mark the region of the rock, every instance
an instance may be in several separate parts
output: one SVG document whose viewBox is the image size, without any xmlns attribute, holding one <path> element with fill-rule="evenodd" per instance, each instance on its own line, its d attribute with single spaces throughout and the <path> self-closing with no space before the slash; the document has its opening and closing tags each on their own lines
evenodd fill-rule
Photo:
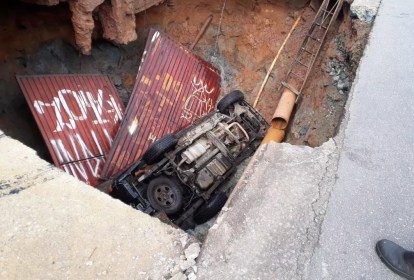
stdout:
<svg viewBox="0 0 414 280">
<path fill-rule="evenodd" d="M 309 128 L 308 126 L 304 126 L 300 128 L 299 132 L 300 136 L 302 136 L 306 135 L 307 132 Z"/>
<path fill-rule="evenodd" d="M 181 272 L 180 264 L 179 266 L 178 264 L 175 266 L 174 267 L 171 271 L 171 275 L 174 275 L 180 272 Z"/>
<path fill-rule="evenodd" d="M 187 276 L 181 272 L 180 272 L 176 274 L 171 278 L 169 279 L 171 280 L 187 280 Z"/>
<path fill-rule="evenodd" d="M 351 5 L 350 10 L 352 18 L 353 17 L 355 17 L 365 22 L 370 23 L 374 20 L 376 15 L 377 15 L 378 8 L 380 4 L 380 0 L 355 0 Z"/>
<path fill-rule="evenodd" d="M 180 241 L 183 249 L 184 247 L 185 249 L 186 244 L 187 246 L 188 240 L 188 236 L 186 235 L 182 235 L 184 236 L 180 237 Z"/>
<path fill-rule="evenodd" d="M 337 84 L 338 91 L 339 90 L 348 90 L 350 85 L 349 84 L 348 80 L 346 79 L 344 80 L 339 80 Z"/>
<path fill-rule="evenodd" d="M 180 261 L 179 265 L 181 270 L 184 271 L 185 271 L 196 264 L 194 259 L 190 259 L 188 260 Z"/>
<path fill-rule="evenodd" d="M 340 74 L 340 79 L 342 79 L 342 80 L 347 78 L 348 76 L 343 70 Z"/>
<path fill-rule="evenodd" d="M 193 272 L 188 275 L 188 280 L 196 280 L 197 279 L 197 275 L 196 277 L 195 272 L 194 274 Z"/>
<path fill-rule="evenodd" d="M 193 260 L 197 258 L 200 252 L 200 245 L 197 243 L 192 243 L 185 251 L 185 255 L 187 259 L 188 260 L 193 259 Z"/>
</svg>

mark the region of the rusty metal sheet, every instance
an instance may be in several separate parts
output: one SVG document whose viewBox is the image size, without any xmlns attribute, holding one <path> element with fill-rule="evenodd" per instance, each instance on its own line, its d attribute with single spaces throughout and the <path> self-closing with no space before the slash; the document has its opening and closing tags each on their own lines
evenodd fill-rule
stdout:
<svg viewBox="0 0 414 280">
<path fill-rule="evenodd" d="M 117 175 L 127 167 L 139 159 L 146 150 L 153 142 L 166 134 L 175 132 L 187 126 L 214 109 L 219 92 L 221 82 L 219 71 L 210 64 L 193 54 L 187 49 L 156 30 L 151 30 L 146 45 L 134 88 L 124 116 L 124 120 L 114 142 L 103 170 L 102 177 L 109 178 Z"/>
<path fill-rule="evenodd" d="M 124 108 L 118 97 L 115 87 L 108 76 L 100 75 L 44 75 L 40 76 L 18 76 L 17 79 L 37 123 L 51 155 L 55 165 L 88 184 L 95 185 L 100 177 L 105 160 L 122 120 Z"/>
</svg>

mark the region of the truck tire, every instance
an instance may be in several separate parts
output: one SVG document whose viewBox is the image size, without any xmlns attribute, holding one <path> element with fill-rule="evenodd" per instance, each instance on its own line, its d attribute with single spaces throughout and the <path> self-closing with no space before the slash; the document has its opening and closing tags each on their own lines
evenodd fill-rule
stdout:
<svg viewBox="0 0 414 280">
<path fill-rule="evenodd" d="M 164 154 L 172 150 L 176 145 L 178 140 L 177 140 L 175 136 L 171 134 L 167 134 L 162 138 L 158 140 L 149 147 L 142 157 L 142 159 L 146 164 L 150 165 L 155 163 L 161 160 Z"/>
<path fill-rule="evenodd" d="M 169 178 L 165 176 L 161 176 L 151 180 L 148 186 L 147 191 L 147 197 L 152 207 L 157 210 L 165 212 L 168 216 L 176 213 L 181 209 L 183 202 L 183 196 L 181 187 L 176 181 Z"/>
<path fill-rule="evenodd" d="M 197 224 L 202 224 L 206 222 L 212 218 L 218 213 L 219 213 L 222 208 L 225 204 L 228 198 L 226 193 L 224 192 L 220 192 L 211 199 L 205 204 L 200 207 L 194 215 L 194 222 Z"/>
<path fill-rule="evenodd" d="M 239 90 L 235 90 L 226 95 L 218 102 L 217 107 L 218 111 L 223 114 L 228 114 L 229 112 L 229 107 L 235 103 L 244 100 L 244 94 Z"/>
</svg>

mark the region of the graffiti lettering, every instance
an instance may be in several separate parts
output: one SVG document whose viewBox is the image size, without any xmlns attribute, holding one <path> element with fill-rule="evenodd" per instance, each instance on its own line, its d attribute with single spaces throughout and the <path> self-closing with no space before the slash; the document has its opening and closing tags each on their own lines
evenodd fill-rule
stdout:
<svg viewBox="0 0 414 280">
<path fill-rule="evenodd" d="M 52 127 L 53 135 L 49 141 L 59 166 L 64 170 L 81 180 L 88 183 L 99 177 L 105 161 L 103 157 L 113 142 L 113 131 L 110 130 L 122 121 L 122 107 L 111 94 L 107 95 L 100 89 L 95 92 L 81 90 L 61 89 L 49 100 L 35 100 L 34 105 L 35 111 L 46 121 L 53 120 Z"/>
<path fill-rule="evenodd" d="M 148 137 L 148 140 L 152 142 L 153 143 L 157 140 L 157 136 L 155 135 L 151 132 Z"/>
<path fill-rule="evenodd" d="M 61 132 L 66 128 L 71 130 L 76 129 L 78 121 L 84 121 L 89 119 L 93 124 L 104 124 L 112 121 L 115 123 L 119 122 L 122 118 L 121 109 L 111 94 L 108 101 L 107 99 L 105 104 L 103 101 L 103 91 L 99 88 L 96 95 L 95 95 L 88 91 L 75 91 L 68 89 L 62 89 L 57 92 L 57 96 L 53 98 L 53 102 L 46 102 L 39 100 L 34 100 L 34 107 L 38 114 L 42 115 L 47 113 L 45 108 L 50 107 L 54 110 L 54 114 L 56 118 L 56 127 L 54 132 Z M 71 106 L 68 105 L 68 98 L 73 98 L 75 102 L 70 102 Z M 74 106 L 71 104 L 77 104 Z"/>
<path fill-rule="evenodd" d="M 62 139 L 51 139 L 50 143 L 57 156 L 59 162 L 64 163 L 62 166 L 64 170 L 81 180 L 87 182 L 89 178 L 88 174 L 92 174 L 93 178 L 98 178 L 105 159 L 101 157 L 97 157 L 90 149 L 80 135 L 77 133 L 73 135 L 68 135 L 70 145 L 66 147 Z M 103 154 L 102 147 L 94 131 L 91 131 L 92 138 L 101 155 Z M 112 138 L 106 129 L 103 129 L 104 133 L 108 139 L 109 143 L 113 141 Z M 85 160 L 85 163 L 80 161 Z"/>
<path fill-rule="evenodd" d="M 212 99 L 208 96 L 214 91 L 215 88 L 209 89 L 206 83 L 202 80 L 197 80 L 194 76 L 192 83 L 193 92 L 192 93 L 185 102 L 181 116 L 181 117 L 189 122 L 192 122 L 213 110 L 214 107 Z"/>
</svg>

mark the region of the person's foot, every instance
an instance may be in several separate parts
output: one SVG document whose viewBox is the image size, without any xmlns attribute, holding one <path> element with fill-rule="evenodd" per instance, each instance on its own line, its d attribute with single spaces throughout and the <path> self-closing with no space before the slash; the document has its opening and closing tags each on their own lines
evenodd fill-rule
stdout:
<svg viewBox="0 0 414 280">
<path fill-rule="evenodd" d="M 414 280 L 414 257 L 413 259 L 414 252 L 408 251 L 403 248 L 395 243 L 388 240 L 384 239 L 377 242 L 376 247 L 376 251 L 382 262 L 390 269 L 394 272 L 401 276 L 405 278 Z"/>
</svg>

